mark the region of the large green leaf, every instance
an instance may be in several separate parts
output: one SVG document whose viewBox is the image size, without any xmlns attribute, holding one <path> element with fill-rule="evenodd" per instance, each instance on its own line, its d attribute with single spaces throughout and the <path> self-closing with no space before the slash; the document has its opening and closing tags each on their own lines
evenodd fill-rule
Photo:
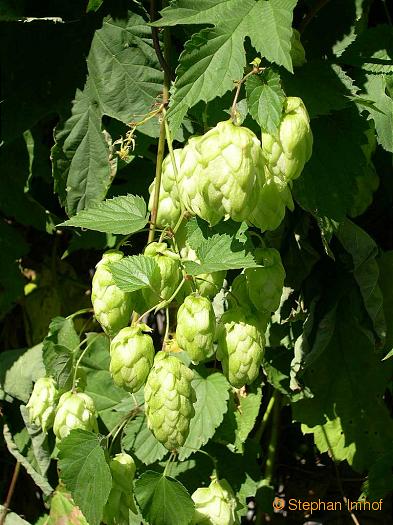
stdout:
<svg viewBox="0 0 393 525">
<path fill-rule="evenodd" d="M 152 471 L 146 471 L 140 478 L 136 480 L 135 487 L 136 498 L 141 509 L 142 515 L 151 525 L 189 525 L 194 512 L 194 505 L 189 494 L 183 485 L 174 479 L 157 473 Z"/>
<path fill-rule="evenodd" d="M 146 416 L 141 414 L 129 421 L 126 427 L 122 443 L 125 450 L 132 452 L 142 462 L 147 465 L 154 463 L 163 459 L 168 452 L 168 451 L 154 436 L 147 426 L 146 421 Z"/>
<path fill-rule="evenodd" d="M 101 447 L 99 437 L 93 433 L 78 429 L 73 431 L 59 443 L 59 460 L 60 476 L 66 487 L 71 493 L 76 505 L 78 505 L 90 525 L 99 525 L 102 517 L 103 509 L 112 487 L 112 479 L 109 467 L 106 461 L 104 451 Z"/>
<path fill-rule="evenodd" d="M 168 115 L 174 130 L 178 129 L 188 109 L 201 100 L 207 102 L 233 89 L 233 82 L 242 78 L 246 60 L 244 49 L 244 38 L 249 37 L 253 46 L 263 56 L 269 60 L 283 66 L 292 72 L 292 65 L 290 55 L 292 28 L 292 12 L 296 4 L 295 0 L 223 0 L 205 0 L 200 6 L 192 0 L 181 0 L 162 11 L 163 18 L 154 24 L 158 26 L 172 26 L 182 24 L 209 24 L 215 26 L 211 29 L 204 29 L 194 35 L 186 44 L 181 56 Z M 262 21 L 264 30 L 260 31 Z"/>
<path fill-rule="evenodd" d="M 366 76 L 366 81 L 364 84 L 364 88 L 369 99 L 375 104 L 375 108 L 369 108 L 370 113 L 374 121 L 377 133 L 378 141 L 386 151 L 393 152 L 393 99 L 386 93 L 387 89 L 387 82 L 384 75 L 370 75 L 372 74 Z"/>
<path fill-rule="evenodd" d="M 121 261 L 111 264 L 110 267 L 116 285 L 122 290 L 126 292 L 131 292 L 154 285 L 159 278 L 159 268 L 157 262 L 153 259 L 155 258 L 142 255 L 134 255 L 136 256 L 124 257 Z"/>
<path fill-rule="evenodd" d="M 226 379 L 221 373 L 217 372 L 207 376 L 201 369 L 202 376 L 195 371 L 192 383 L 196 393 L 197 400 L 194 406 L 195 414 L 191 421 L 189 433 L 185 442 L 179 453 L 179 458 L 181 461 L 186 459 L 194 452 L 200 449 L 214 434 L 216 429 L 221 423 L 225 413 L 228 409 L 227 402 L 229 398 L 229 385 Z"/>
</svg>

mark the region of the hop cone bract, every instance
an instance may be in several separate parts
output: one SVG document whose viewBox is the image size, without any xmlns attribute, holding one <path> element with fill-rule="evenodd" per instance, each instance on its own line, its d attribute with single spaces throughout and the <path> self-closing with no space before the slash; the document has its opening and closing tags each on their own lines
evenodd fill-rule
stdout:
<svg viewBox="0 0 393 525">
<path fill-rule="evenodd" d="M 111 357 L 110 364 L 110 369 L 114 382 L 119 386 L 133 393 L 138 391 L 145 383 L 153 363 L 155 350 L 152 339 L 150 335 L 143 333 L 143 331 L 152 331 L 149 327 L 143 324 L 139 324 L 124 328 L 112 339 L 110 347 L 110 353 Z"/>
<path fill-rule="evenodd" d="M 63 394 L 60 398 L 56 412 L 53 427 L 53 431 L 59 441 L 64 438 L 74 429 L 81 429 L 89 431 L 93 431 L 97 430 L 97 415 L 93 400 L 87 394 L 69 391 Z"/>
<path fill-rule="evenodd" d="M 302 100 L 297 97 L 287 97 L 284 107 L 284 113 L 279 128 L 279 136 L 277 137 L 266 132 L 262 132 L 262 150 L 269 172 L 278 177 L 285 182 L 298 178 L 303 170 L 305 164 L 311 156 L 312 150 L 313 138 L 307 111 Z"/>
<path fill-rule="evenodd" d="M 260 147 L 260 142 L 253 132 L 247 128 L 234 125 L 230 119 L 220 123 L 201 137 L 192 137 L 184 149 L 184 156 L 181 172 L 181 195 L 186 209 L 208 221 L 212 225 L 217 223 L 223 218 L 231 218 L 236 221 L 246 220 L 255 206 L 256 198 L 254 188 L 258 174 L 263 173 L 264 162 Z"/>
<path fill-rule="evenodd" d="M 252 314 L 249 310 L 241 307 L 237 307 L 229 310 L 223 314 L 217 328 L 217 358 L 221 361 L 224 373 L 233 387 L 240 388 L 247 384 L 250 384 L 257 378 L 264 353 L 264 336 L 261 330 L 261 324 L 257 317 Z"/>
<path fill-rule="evenodd" d="M 26 407 L 28 411 L 30 422 L 33 422 L 37 426 L 41 426 L 43 432 L 47 432 L 48 429 L 52 427 L 53 424 L 58 393 L 54 379 L 50 377 L 45 377 L 38 379 L 34 386 L 32 393 Z"/>
<path fill-rule="evenodd" d="M 193 363 L 197 364 L 205 359 L 213 353 L 213 344 L 215 333 L 216 323 L 215 316 L 212 304 L 209 299 L 194 294 L 188 296 L 178 310 L 177 318 L 176 339 L 180 348 L 187 352 Z"/>
<path fill-rule="evenodd" d="M 188 435 L 190 422 L 195 413 L 193 404 L 196 400 L 196 395 L 191 383 L 193 372 L 182 363 L 177 357 L 171 356 L 165 352 L 161 351 L 156 354 L 153 366 L 147 380 L 144 391 L 147 420 L 148 426 L 159 441 L 169 450 L 176 450 L 183 445 Z"/>
<path fill-rule="evenodd" d="M 146 247 L 143 255 L 153 257 L 157 263 L 159 270 L 155 280 L 152 284 L 152 288 L 142 288 L 142 295 L 149 309 L 163 300 L 168 300 L 176 289 L 182 277 L 180 267 L 180 260 L 178 255 L 169 249 L 166 243 L 154 242 Z"/>
<path fill-rule="evenodd" d="M 122 328 L 128 325 L 133 309 L 133 303 L 132 294 L 124 292 L 117 287 L 113 279 L 112 273 L 109 268 L 109 263 L 117 262 L 123 258 L 123 252 L 113 250 L 103 254 L 102 258 L 96 266 L 96 271 L 93 277 L 92 284 L 92 292 L 91 297 L 95 316 L 105 332 L 108 336 L 113 337 Z"/>
<path fill-rule="evenodd" d="M 205 488 L 199 488 L 192 494 L 192 498 L 195 504 L 195 512 L 192 525 L 233 525 L 238 523 L 236 513 L 237 502 L 233 491 L 228 482 L 224 479 L 220 480 L 213 478 L 209 486 Z"/>
<path fill-rule="evenodd" d="M 110 462 L 110 467 L 112 478 L 112 488 L 103 512 L 103 522 L 109 525 L 129 525 L 129 511 L 131 510 L 136 514 L 136 510 L 133 493 L 133 484 L 136 468 L 135 463 L 132 457 L 125 453 L 119 453 Z"/>
</svg>

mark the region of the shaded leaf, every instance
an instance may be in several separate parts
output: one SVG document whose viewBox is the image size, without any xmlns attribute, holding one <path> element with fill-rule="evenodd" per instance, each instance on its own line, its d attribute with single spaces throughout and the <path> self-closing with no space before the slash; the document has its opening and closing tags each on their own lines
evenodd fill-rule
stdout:
<svg viewBox="0 0 393 525">
<path fill-rule="evenodd" d="M 271 70 L 268 70 L 258 76 L 254 75 L 247 79 L 246 84 L 247 101 L 250 114 L 259 125 L 263 131 L 276 136 L 281 119 L 285 98 L 285 94 L 281 86 L 281 80 L 279 74 Z"/>
<path fill-rule="evenodd" d="M 146 421 L 146 416 L 142 414 L 129 421 L 125 428 L 122 444 L 125 450 L 132 451 L 140 461 L 147 465 L 154 463 L 163 459 L 168 452 L 168 451 L 154 436 L 147 426 Z"/>
</svg>

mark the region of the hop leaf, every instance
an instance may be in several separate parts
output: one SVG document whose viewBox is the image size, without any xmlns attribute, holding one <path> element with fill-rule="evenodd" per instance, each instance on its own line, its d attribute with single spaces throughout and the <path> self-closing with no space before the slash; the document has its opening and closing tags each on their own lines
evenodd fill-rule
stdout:
<svg viewBox="0 0 393 525">
<path fill-rule="evenodd" d="M 96 267 L 96 271 L 92 281 L 92 302 L 95 315 L 106 334 L 112 337 L 122 328 L 128 324 L 134 307 L 132 295 L 119 289 L 114 281 L 112 273 L 109 268 L 109 264 L 120 261 L 123 257 L 123 252 L 113 250 L 105 253 Z"/>
<path fill-rule="evenodd" d="M 225 479 L 219 480 L 214 476 L 209 486 L 205 488 L 199 488 L 192 494 L 192 498 L 195 504 L 195 513 L 192 525 L 233 525 L 238 523 L 236 515 L 237 500 L 232 489 L 229 484 Z"/>
<path fill-rule="evenodd" d="M 213 299 L 221 289 L 226 275 L 226 270 L 222 270 L 216 272 L 199 274 L 195 279 L 198 292 L 202 297 L 206 297 L 210 299 Z M 181 251 L 181 256 L 184 261 L 193 261 L 199 263 L 200 262 L 195 251 L 187 246 L 185 246 Z M 192 288 L 190 283 L 186 282 L 182 289 L 183 297 L 192 293 Z"/>
<path fill-rule="evenodd" d="M 153 363 L 155 353 L 152 338 L 148 335 L 143 333 L 143 330 L 150 330 L 145 324 L 139 324 L 134 326 L 123 328 L 111 342 L 110 351 L 111 356 L 110 369 L 113 379 L 116 384 L 133 393 L 138 391 L 144 385 Z"/>
<path fill-rule="evenodd" d="M 35 384 L 31 395 L 26 407 L 28 411 L 30 422 L 33 422 L 37 426 L 41 426 L 43 432 L 47 432 L 48 429 L 52 427 L 54 419 L 56 404 L 58 393 L 54 379 L 50 377 L 44 377 L 39 379 Z"/>
<path fill-rule="evenodd" d="M 300 33 L 296 29 L 292 29 L 291 46 L 291 51 L 290 51 L 293 67 L 300 67 L 306 63 L 305 50 L 301 42 Z"/>
<path fill-rule="evenodd" d="M 196 400 L 195 392 L 191 384 L 193 373 L 178 359 L 160 350 L 156 355 L 153 367 L 148 377 L 144 392 L 145 398 L 147 421 L 149 427 L 157 439 L 169 450 L 176 450 L 183 445 L 189 432 L 189 425 L 194 413 L 193 404 Z"/>
<path fill-rule="evenodd" d="M 301 99 L 297 97 L 287 97 L 284 107 L 284 114 L 280 124 L 278 138 L 266 132 L 262 132 L 262 150 L 269 171 L 275 176 L 279 177 L 284 183 L 295 179 L 299 177 L 305 164 L 311 156 L 312 150 L 313 138 L 310 126 L 308 113 Z"/>
<path fill-rule="evenodd" d="M 185 300 L 178 310 L 177 320 L 176 337 L 177 342 L 180 348 L 187 352 L 193 363 L 197 364 L 205 359 L 213 353 L 213 343 L 216 325 L 215 316 L 212 304 L 209 299 L 195 295 L 189 295 Z"/>
<path fill-rule="evenodd" d="M 264 337 L 261 328 L 261 322 L 251 312 L 244 308 L 238 307 L 229 310 L 223 314 L 219 323 L 217 331 L 217 338 L 218 342 L 217 351 L 217 358 L 221 361 L 224 373 L 233 387 L 240 388 L 246 384 L 250 384 L 257 378 L 264 353 Z"/>
<path fill-rule="evenodd" d="M 97 431 L 97 415 L 93 400 L 87 394 L 74 392 L 70 391 L 63 394 L 60 398 L 56 412 L 53 426 L 53 430 L 58 440 L 62 440 L 74 429 L 82 429 L 88 431 Z"/>
<path fill-rule="evenodd" d="M 257 197 L 254 190 L 257 178 L 263 171 L 264 162 L 260 147 L 260 142 L 253 132 L 246 128 L 236 126 L 230 121 L 221 122 L 203 136 L 191 138 L 184 149 L 184 157 L 181 169 L 181 179 L 180 183 L 181 195 L 186 209 L 206 220 L 212 225 L 217 224 L 221 219 L 230 217 L 236 221 L 246 220 L 255 206 Z"/>
</svg>

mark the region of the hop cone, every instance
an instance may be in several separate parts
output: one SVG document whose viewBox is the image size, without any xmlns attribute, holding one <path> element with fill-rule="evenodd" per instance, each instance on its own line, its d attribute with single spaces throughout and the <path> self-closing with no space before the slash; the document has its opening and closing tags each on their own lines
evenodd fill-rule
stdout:
<svg viewBox="0 0 393 525">
<path fill-rule="evenodd" d="M 91 295 L 95 316 L 105 332 L 108 336 L 113 337 L 122 328 L 128 325 L 133 309 L 133 302 L 132 295 L 119 289 L 114 282 L 112 274 L 109 268 L 109 263 L 117 262 L 123 258 L 123 253 L 114 250 L 104 253 L 101 261 L 97 264 L 95 273 L 92 282 L 92 295 Z"/>
<path fill-rule="evenodd" d="M 151 336 L 142 332 L 152 330 L 144 324 L 139 324 L 129 327 L 123 328 L 111 342 L 110 349 L 111 360 L 110 361 L 110 371 L 114 381 L 117 385 L 133 393 L 138 391 L 145 383 L 153 363 L 155 351 Z"/>
<path fill-rule="evenodd" d="M 291 192 L 287 184 L 282 181 L 279 177 L 271 175 L 266 167 L 265 170 L 265 178 L 257 191 L 258 197 L 256 205 L 248 220 L 262 231 L 268 230 L 273 231 L 280 225 L 285 215 L 286 207 L 292 211 L 294 208 Z"/>
<path fill-rule="evenodd" d="M 258 312 L 273 312 L 279 307 L 285 276 L 285 271 L 281 261 L 280 255 L 278 251 L 272 248 L 260 248 L 255 251 L 254 255 L 256 260 L 263 267 L 249 268 L 245 269 L 244 273 L 246 278 L 248 294 L 252 303 Z"/>
<path fill-rule="evenodd" d="M 218 325 L 217 334 L 218 343 L 217 350 L 217 358 L 221 361 L 224 373 L 231 385 L 237 388 L 241 388 L 246 384 L 250 384 L 257 378 L 262 360 L 264 351 L 264 338 L 258 318 L 245 308 L 238 307 L 231 309 L 224 313 Z"/>
<path fill-rule="evenodd" d="M 254 188 L 258 174 L 263 173 L 264 162 L 260 147 L 260 142 L 251 130 L 234 125 L 230 120 L 222 122 L 202 136 L 190 139 L 184 150 L 184 156 L 181 172 L 181 194 L 186 209 L 208 221 L 212 225 L 216 224 L 223 218 L 231 218 L 236 221 L 246 220 L 255 207 L 256 199 Z"/>
<path fill-rule="evenodd" d="M 237 501 L 232 489 L 229 484 L 225 479 L 220 480 L 213 478 L 209 486 L 205 488 L 199 488 L 192 494 L 192 498 L 195 504 L 195 512 L 192 525 L 233 525 L 238 523 L 236 513 Z"/>
<path fill-rule="evenodd" d="M 313 139 L 307 111 L 301 99 L 297 97 L 288 97 L 285 104 L 283 117 L 280 124 L 278 138 L 265 132 L 262 133 L 262 150 L 269 172 L 278 177 L 284 182 L 290 181 L 299 177 L 303 169 L 305 164 L 311 156 Z"/>
<path fill-rule="evenodd" d="M 53 427 L 53 431 L 59 441 L 64 438 L 74 429 L 81 429 L 89 431 L 93 431 L 97 430 L 97 415 L 93 400 L 87 394 L 69 391 L 63 394 L 60 398 L 56 412 Z"/>
<path fill-rule="evenodd" d="M 218 292 L 222 289 L 224 280 L 226 275 L 226 270 L 211 273 L 201 274 L 196 277 L 195 281 L 198 292 L 201 296 L 213 299 Z M 181 250 L 181 255 L 183 260 L 188 261 L 200 262 L 194 250 L 193 250 L 187 246 Z M 184 293 L 184 297 L 192 293 L 192 289 L 191 284 L 186 282 L 182 289 Z"/>
<path fill-rule="evenodd" d="M 153 367 L 148 377 L 144 390 L 145 398 L 147 421 L 148 426 L 159 441 L 169 450 L 176 450 L 183 445 L 188 435 L 190 422 L 195 413 L 192 405 L 196 400 L 195 392 L 191 384 L 194 373 L 178 359 L 160 350 L 156 355 Z"/>
<path fill-rule="evenodd" d="M 176 339 L 180 348 L 187 352 L 193 363 L 197 364 L 205 359 L 213 353 L 213 344 L 215 333 L 216 323 L 215 316 L 212 304 L 209 299 L 196 295 L 189 295 L 185 300 L 178 310 L 177 318 Z"/>
<path fill-rule="evenodd" d="M 26 407 L 28 411 L 30 422 L 32 422 L 37 426 L 41 426 L 43 432 L 47 432 L 48 429 L 52 427 L 53 424 L 58 393 L 54 379 L 50 377 L 44 377 L 39 379 L 35 384 L 31 395 Z"/>
<path fill-rule="evenodd" d="M 162 227 L 169 226 L 174 227 L 180 218 L 181 209 L 178 184 L 180 183 L 181 166 L 184 153 L 183 149 L 175 149 L 174 153 L 179 179 L 177 182 L 170 155 L 168 155 L 164 160 L 162 166 L 161 182 L 159 198 L 159 204 L 157 214 L 156 223 Z M 154 198 L 155 182 L 150 185 L 149 191 L 150 193 L 149 206 L 149 210 L 152 211 Z"/>
<path fill-rule="evenodd" d="M 290 53 L 292 61 L 293 67 L 300 67 L 306 63 L 305 50 L 301 42 L 299 30 L 294 29 L 292 30 L 291 45 L 291 49 Z"/>
<path fill-rule="evenodd" d="M 180 263 L 178 255 L 169 249 L 166 243 L 153 242 L 146 247 L 144 254 L 154 258 L 159 268 L 159 271 L 152 285 L 152 288 L 146 288 L 142 289 L 142 296 L 149 309 L 163 300 L 168 300 L 176 289 L 182 277 L 180 267 Z"/>
<path fill-rule="evenodd" d="M 129 525 L 129 511 L 137 512 L 134 501 L 133 490 L 133 481 L 136 469 L 135 463 L 132 457 L 125 453 L 119 453 L 110 462 L 110 467 L 112 478 L 112 488 L 105 506 L 103 516 L 103 522 L 109 525 Z"/>
</svg>

